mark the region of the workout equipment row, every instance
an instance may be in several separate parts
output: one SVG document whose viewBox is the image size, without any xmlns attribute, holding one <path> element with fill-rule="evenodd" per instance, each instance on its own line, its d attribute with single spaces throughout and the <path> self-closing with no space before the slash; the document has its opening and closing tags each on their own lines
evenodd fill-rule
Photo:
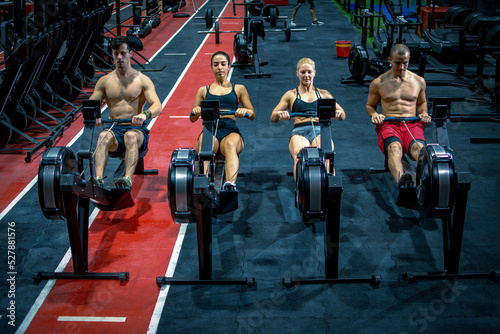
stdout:
<svg viewBox="0 0 500 334">
<path fill-rule="evenodd" d="M 94 164 L 94 153 L 93 144 L 94 130 L 97 118 L 101 118 L 100 107 L 100 100 L 83 100 L 82 105 L 82 111 L 84 122 L 84 130 L 81 140 L 81 149 L 75 153 L 70 147 L 52 147 L 45 151 L 40 162 L 38 176 L 38 194 L 40 207 L 45 217 L 52 220 L 66 220 L 67 224 L 74 269 L 74 273 L 60 272 L 49 273 L 41 272 L 34 275 L 33 279 L 38 282 L 44 279 L 116 279 L 122 281 L 128 280 L 129 272 L 111 273 L 96 273 L 88 271 L 88 228 L 91 202 L 101 210 L 106 211 L 112 211 L 119 210 L 134 206 L 131 189 L 118 186 L 109 187 L 95 183 Z M 140 155 L 135 174 L 158 174 L 158 170 L 145 170 L 143 159 L 146 152 Z M 102 123 L 124 123 L 131 122 L 131 119 L 111 119 L 102 121 Z M 120 165 L 116 172 L 121 173 L 122 165 Z M 87 169 L 91 177 L 85 176 Z M 118 156 L 123 159 L 123 155 Z"/>
<path fill-rule="evenodd" d="M 262 12 L 262 16 L 258 15 L 254 15 L 253 18 L 263 18 L 270 22 L 271 27 L 276 27 L 278 19 L 288 19 L 288 16 L 279 16 L 279 10 L 277 6 L 270 4 L 264 6 Z M 221 19 L 241 19 L 252 18 L 251 16 L 243 16 L 239 17 L 235 16 L 231 17 L 224 17 L 220 16 L 214 18 L 213 9 L 207 8 L 205 12 L 205 17 L 196 17 L 196 19 L 200 19 L 205 20 L 205 24 L 208 29 L 212 28 L 214 23 L 215 22 Z"/>
<path fill-rule="evenodd" d="M 264 29 L 264 32 L 284 32 L 285 36 L 285 40 L 290 43 L 291 37 L 291 33 L 294 32 L 303 32 L 307 30 L 308 29 L 302 28 L 291 28 L 291 25 L 289 21 L 284 21 L 284 24 L 282 29 Z M 214 29 L 209 31 L 198 31 L 199 34 L 214 34 L 215 36 L 215 40 L 216 44 L 220 44 L 220 34 L 225 33 L 244 33 L 244 31 L 222 31 L 219 29 L 219 25 L 218 21 L 215 21 L 214 25 Z"/>
<path fill-rule="evenodd" d="M 99 0 L 83 0 L 61 4 L 54 10 L 43 0 L 34 0 L 33 5 L 33 12 L 26 13 L 26 3 L 17 1 L 10 3 L 11 8 L 2 12 L 1 39 L 2 48 L 5 52 L 5 71 L 0 87 L 0 150 L 5 151 L 27 151 L 25 161 L 30 162 L 33 153 L 44 147 L 50 147 L 72 121 L 78 111 L 78 106 L 72 102 L 79 94 L 89 95 L 82 89 L 86 85 L 92 85 L 95 69 L 91 56 L 104 24 L 109 20 L 112 14 L 112 7 Z M 18 140 L 22 145 L 4 148 L 6 144 Z M 37 21 L 39 17 L 47 18 L 42 21 Z M 50 108 L 57 112 L 49 112 Z"/>
</svg>

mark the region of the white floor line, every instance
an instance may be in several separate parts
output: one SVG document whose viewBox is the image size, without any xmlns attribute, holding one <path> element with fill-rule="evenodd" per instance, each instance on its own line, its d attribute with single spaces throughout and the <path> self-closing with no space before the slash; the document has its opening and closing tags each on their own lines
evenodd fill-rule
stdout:
<svg viewBox="0 0 500 334">
<path fill-rule="evenodd" d="M 126 321 L 126 317 L 98 317 L 92 316 L 94 317 L 88 316 L 59 316 L 57 320 L 63 322 L 63 321 L 76 322 L 124 322 Z"/>
<path fill-rule="evenodd" d="M 170 285 L 163 285 L 160 290 L 158 297 L 151 319 L 148 329 L 147 333 L 152 334 L 156 333 L 158 328 L 162 313 L 167 297 L 169 291 Z M 168 277 L 173 277 L 179 256 L 187 227 L 187 224 L 182 224 L 169 262 L 165 276 Z"/>
</svg>

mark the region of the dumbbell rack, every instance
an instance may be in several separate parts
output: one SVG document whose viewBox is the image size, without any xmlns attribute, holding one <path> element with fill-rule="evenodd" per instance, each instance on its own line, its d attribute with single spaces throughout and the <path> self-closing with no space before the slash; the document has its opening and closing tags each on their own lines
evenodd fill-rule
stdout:
<svg viewBox="0 0 500 334">
<path fill-rule="evenodd" d="M 157 28 L 161 21 L 160 17 L 161 13 L 160 7 L 156 0 L 145 0 L 147 1 L 146 5 L 147 15 L 143 16 L 142 13 L 143 0 L 131 1 L 126 1 L 116 0 L 116 23 L 117 35 L 121 37 L 121 28 L 124 27 L 130 28 L 127 32 L 127 36 L 134 35 L 138 35 L 140 39 L 145 37 L 151 33 L 153 28 Z M 132 5 L 132 19 L 133 21 L 131 25 L 122 24 L 121 19 L 121 9 L 123 5 Z M 156 5 L 152 5 L 156 3 Z"/>
</svg>

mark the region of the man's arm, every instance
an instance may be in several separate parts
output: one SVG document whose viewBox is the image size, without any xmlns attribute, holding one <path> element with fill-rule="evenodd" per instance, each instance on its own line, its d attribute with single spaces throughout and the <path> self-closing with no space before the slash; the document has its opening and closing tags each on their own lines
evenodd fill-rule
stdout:
<svg viewBox="0 0 500 334">
<path fill-rule="evenodd" d="M 105 95 L 104 92 L 106 77 L 104 76 L 105 77 L 101 77 L 96 84 L 95 88 L 92 94 L 89 99 L 92 100 L 97 100 L 102 101 Z"/>
<path fill-rule="evenodd" d="M 419 118 L 421 123 L 427 124 L 431 122 L 431 118 L 428 114 L 428 107 L 427 103 L 425 89 L 426 91 L 426 84 L 424 79 L 420 77 L 419 76 L 417 80 L 421 88 L 421 89 L 417 99 L 417 114 Z"/>
<path fill-rule="evenodd" d="M 271 122 L 275 123 L 279 122 L 280 119 L 290 119 L 288 111 L 290 103 L 289 104 L 290 98 L 290 91 L 287 91 L 282 97 L 279 103 L 274 109 L 272 113 L 270 118 Z"/>
<path fill-rule="evenodd" d="M 89 99 L 92 100 L 97 100 L 102 101 L 102 100 L 105 96 L 105 88 L 106 76 L 100 78 L 96 84 L 94 91 L 90 97 Z M 96 125 L 101 125 L 101 118 L 97 118 L 96 121 Z"/>
<path fill-rule="evenodd" d="M 151 113 L 151 117 L 148 118 L 153 118 L 159 116 L 162 112 L 162 106 L 158 96 L 156 92 L 155 87 L 153 83 L 150 78 L 144 75 L 144 82 L 145 86 L 144 89 L 145 98 L 149 105 L 149 109 L 148 109 Z"/>
<path fill-rule="evenodd" d="M 378 79 L 375 79 L 370 85 L 368 98 L 365 109 L 367 113 L 371 118 L 373 124 L 378 125 L 383 123 L 383 119 L 385 118 L 383 114 L 379 114 L 376 109 L 381 97 L 379 91 Z"/>
<path fill-rule="evenodd" d="M 157 94 L 153 83 L 150 78 L 146 76 L 141 73 L 141 80 L 143 84 L 143 90 L 144 96 L 149 106 L 149 108 L 136 115 L 132 117 L 131 125 L 142 125 L 147 119 L 151 119 L 160 115 L 162 111 L 161 103 Z"/>
</svg>

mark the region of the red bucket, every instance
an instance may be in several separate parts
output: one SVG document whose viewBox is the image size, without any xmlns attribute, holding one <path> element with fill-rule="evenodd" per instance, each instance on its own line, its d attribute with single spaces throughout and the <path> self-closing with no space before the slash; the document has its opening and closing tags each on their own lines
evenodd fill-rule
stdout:
<svg viewBox="0 0 500 334">
<path fill-rule="evenodd" d="M 337 57 L 348 57 L 349 51 L 352 43 L 350 42 L 352 41 L 337 41 L 335 42 L 336 46 L 336 49 Z"/>
</svg>

